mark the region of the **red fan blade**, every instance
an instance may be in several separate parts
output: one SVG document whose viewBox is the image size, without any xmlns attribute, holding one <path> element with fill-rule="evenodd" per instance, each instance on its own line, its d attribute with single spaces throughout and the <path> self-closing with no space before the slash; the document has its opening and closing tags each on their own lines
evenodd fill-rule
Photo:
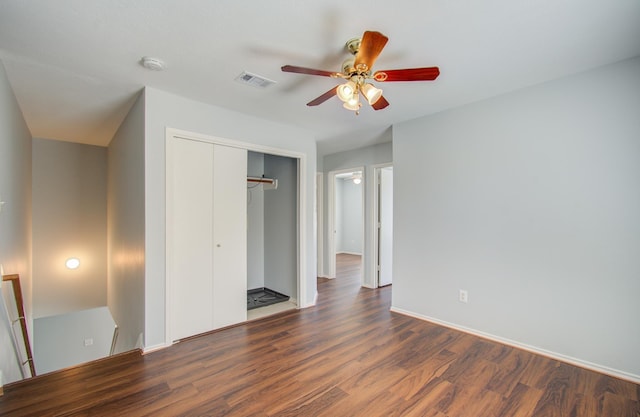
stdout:
<svg viewBox="0 0 640 417">
<path fill-rule="evenodd" d="M 389 104 L 389 102 L 383 97 L 385 96 L 381 96 L 372 106 L 374 109 L 375 110 L 380 110 L 386 108 Z"/>
<path fill-rule="evenodd" d="M 379 82 L 402 81 L 429 81 L 434 80 L 439 76 L 440 72 L 438 67 L 427 67 L 423 68 L 403 69 L 376 71 L 373 75 L 374 79 Z"/>
<path fill-rule="evenodd" d="M 337 89 L 337 87 L 335 87 L 330 90 L 313 100 L 308 103 L 307 102 L 307 106 L 316 106 L 323 103 L 332 97 L 336 95 Z"/>
<path fill-rule="evenodd" d="M 363 35 L 359 48 L 354 61 L 354 67 L 359 70 L 364 71 L 370 70 L 373 66 L 375 61 L 388 41 L 387 37 L 379 32 L 366 31 Z"/>
<path fill-rule="evenodd" d="M 287 72 L 303 74 L 323 76 L 330 76 L 328 77 L 334 76 L 335 72 L 333 72 L 302 67 L 289 65 L 286 65 L 281 67 L 282 72 Z"/>
</svg>

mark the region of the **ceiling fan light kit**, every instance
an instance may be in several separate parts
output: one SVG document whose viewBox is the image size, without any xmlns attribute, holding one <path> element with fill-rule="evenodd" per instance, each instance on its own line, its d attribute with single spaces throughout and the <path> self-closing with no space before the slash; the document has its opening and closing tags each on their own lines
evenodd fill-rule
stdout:
<svg viewBox="0 0 640 417">
<path fill-rule="evenodd" d="M 359 111 L 361 107 L 361 104 L 357 95 L 356 95 L 349 100 L 343 103 L 343 107 L 348 110 L 355 111 L 357 116 L 359 113 Z"/>
<path fill-rule="evenodd" d="M 340 99 L 345 102 L 351 99 L 353 95 L 357 93 L 356 84 L 351 80 L 337 87 L 337 94 Z"/>
<path fill-rule="evenodd" d="M 346 82 L 330 90 L 308 103 L 307 106 L 318 106 L 335 95 L 343 102 L 343 107 L 356 113 L 358 116 L 361 105 L 359 97 L 363 95 L 374 110 L 380 110 L 385 108 L 390 104 L 382 95 L 383 91 L 366 81 L 372 79 L 378 82 L 407 81 L 433 81 L 439 76 L 439 67 L 433 67 L 387 70 L 372 72 L 372 67 L 388 40 L 386 36 L 379 32 L 365 31 L 362 38 L 355 38 L 346 42 L 345 49 L 354 55 L 354 59 L 348 59 L 343 62 L 342 72 L 334 72 L 289 65 L 282 66 L 281 71 L 303 74 L 346 79 Z"/>
<path fill-rule="evenodd" d="M 362 91 L 363 95 L 367 98 L 368 103 L 371 105 L 375 104 L 382 96 L 382 90 L 375 87 L 371 84 L 363 84 L 361 92 Z"/>
</svg>

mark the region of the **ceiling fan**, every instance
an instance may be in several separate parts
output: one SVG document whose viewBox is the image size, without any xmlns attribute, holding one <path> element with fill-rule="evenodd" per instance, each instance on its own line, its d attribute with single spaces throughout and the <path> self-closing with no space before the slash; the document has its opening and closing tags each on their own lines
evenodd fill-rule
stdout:
<svg viewBox="0 0 640 417">
<path fill-rule="evenodd" d="M 281 71 L 287 72 L 346 79 L 345 83 L 337 86 L 309 102 L 306 106 L 316 106 L 326 101 L 336 95 L 342 100 L 346 109 L 354 111 L 358 115 L 361 106 L 360 95 L 364 97 L 374 110 L 380 110 L 385 108 L 390 104 L 382 95 L 382 90 L 367 81 L 372 80 L 379 82 L 408 81 L 431 81 L 436 79 L 440 73 L 438 67 L 432 67 L 384 70 L 372 72 L 372 67 L 389 39 L 380 32 L 372 31 L 365 31 L 362 38 L 355 38 L 348 41 L 344 47 L 355 57 L 345 60 L 342 66 L 342 72 L 334 72 L 289 65 L 282 66 Z"/>
</svg>

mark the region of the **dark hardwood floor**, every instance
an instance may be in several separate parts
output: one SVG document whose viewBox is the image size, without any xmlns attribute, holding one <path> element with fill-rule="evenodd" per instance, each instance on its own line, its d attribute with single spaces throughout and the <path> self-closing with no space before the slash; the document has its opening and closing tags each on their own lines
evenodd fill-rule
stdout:
<svg viewBox="0 0 640 417">
<path fill-rule="evenodd" d="M 5 386 L 4 396 L 0 397 L 0 416 L 368 416 L 483 417 L 563 416 L 640 417 L 640 386 L 429 323 L 389 312 L 392 287 L 373 290 L 359 287 L 359 257 L 341 256 L 338 263 L 339 275 L 335 280 L 318 279 L 318 305 L 312 308 L 285 313 L 228 329 L 192 338 L 165 349 L 142 356 L 133 352 Z"/>
</svg>

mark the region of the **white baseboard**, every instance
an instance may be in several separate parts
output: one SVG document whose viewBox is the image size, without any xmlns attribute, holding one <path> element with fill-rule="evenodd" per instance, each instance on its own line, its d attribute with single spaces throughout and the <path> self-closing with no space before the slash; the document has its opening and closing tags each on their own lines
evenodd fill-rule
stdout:
<svg viewBox="0 0 640 417">
<path fill-rule="evenodd" d="M 298 304 L 297 307 L 298 310 L 314 307 L 317 303 L 318 292 L 316 291 L 312 302 L 302 305 Z"/>
<path fill-rule="evenodd" d="M 317 278 L 330 279 L 335 279 L 335 277 L 325 276 L 320 276 Z"/>
<path fill-rule="evenodd" d="M 486 339 L 553 359 L 610 376 L 628 381 L 636 384 L 640 384 L 640 375 L 638 375 L 582 360 L 555 352 L 533 346 L 473 329 L 419 314 L 391 306 L 390 311 L 422 320 L 463 332 Z"/>
<path fill-rule="evenodd" d="M 351 255 L 362 256 L 362 253 L 356 252 L 343 251 L 339 251 L 335 253 L 338 254 L 342 254 Z"/>
<path fill-rule="evenodd" d="M 164 349 L 171 346 L 173 344 L 166 344 L 162 343 L 164 344 L 158 344 L 153 346 L 147 347 L 145 347 L 142 349 L 142 353 L 143 355 L 154 352 L 159 350 Z"/>
</svg>

